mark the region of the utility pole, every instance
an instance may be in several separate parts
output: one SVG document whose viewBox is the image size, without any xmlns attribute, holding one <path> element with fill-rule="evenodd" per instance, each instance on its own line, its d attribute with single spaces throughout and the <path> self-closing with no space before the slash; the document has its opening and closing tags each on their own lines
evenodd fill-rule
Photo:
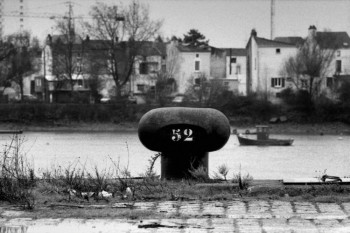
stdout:
<svg viewBox="0 0 350 233">
<path fill-rule="evenodd" d="M 3 19 L 4 15 L 4 0 L 0 0 L 0 38 L 4 37 L 3 36 L 3 23 L 4 17 Z"/>
<path fill-rule="evenodd" d="M 73 3 L 70 1 L 66 2 L 66 3 L 68 6 L 68 16 L 66 17 L 67 19 L 68 33 L 69 42 L 72 39 L 74 39 L 75 31 L 75 27 L 73 13 L 74 15 L 73 10 Z"/>
<path fill-rule="evenodd" d="M 275 31 L 274 25 L 275 27 L 274 23 L 275 25 L 274 19 L 275 21 L 274 17 L 275 19 L 275 0 L 270 0 L 271 9 L 270 28 L 271 31 L 269 32 L 271 32 L 270 39 L 273 40 L 275 35 L 274 34 L 274 29 Z"/>
</svg>

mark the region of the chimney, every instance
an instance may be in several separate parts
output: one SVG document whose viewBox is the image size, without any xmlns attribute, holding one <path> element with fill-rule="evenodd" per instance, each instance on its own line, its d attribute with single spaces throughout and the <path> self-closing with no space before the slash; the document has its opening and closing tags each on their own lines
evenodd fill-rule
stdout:
<svg viewBox="0 0 350 233">
<path fill-rule="evenodd" d="M 252 29 L 251 34 L 252 37 L 257 37 L 257 31 L 254 29 Z"/>
<path fill-rule="evenodd" d="M 48 33 L 46 40 L 46 44 L 51 44 L 52 42 L 52 36 L 49 34 Z"/>
<path fill-rule="evenodd" d="M 310 25 L 309 29 L 308 30 L 308 38 L 310 39 L 315 37 L 316 35 L 317 29 L 315 25 Z"/>
<path fill-rule="evenodd" d="M 90 39 L 89 35 L 86 35 L 85 41 L 88 42 L 90 41 Z"/>
</svg>

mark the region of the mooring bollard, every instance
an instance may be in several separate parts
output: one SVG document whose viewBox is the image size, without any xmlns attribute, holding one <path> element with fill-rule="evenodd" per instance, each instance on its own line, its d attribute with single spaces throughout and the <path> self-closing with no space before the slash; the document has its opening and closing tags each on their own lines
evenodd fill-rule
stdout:
<svg viewBox="0 0 350 233">
<path fill-rule="evenodd" d="M 206 169 L 206 174 L 208 177 L 208 152 L 216 151 L 223 147 L 230 137 L 230 127 L 229 122 L 226 116 L 218 110 L 207 108 L 195 108 L 173 107 L 167 108 L 160 108 L 149 111 L 142 117 L 139 123 L 138 134 L 140 140 L 145 147 L 153 151 L 161 152 L 161 179 L 179 179 L 191 177 L 190 170 L 197 169 L 202 166 Z"/>
</svg>

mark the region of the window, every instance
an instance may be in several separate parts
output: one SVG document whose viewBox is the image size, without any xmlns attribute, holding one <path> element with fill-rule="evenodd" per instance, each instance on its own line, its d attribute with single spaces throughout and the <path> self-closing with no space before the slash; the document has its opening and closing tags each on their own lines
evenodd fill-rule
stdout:
<svg viewBox="0 0 350 233">
<path fill-rule="evenodd" d="M 79 86 L 83 86 L 83 81 L 84 80 L 80 79 L 78 80 L 77 81 L 77 85 Z"/>
<path fill-rule="evenodd" d="M 164 64 L 162 64 L 161 69 L 161 70 L 164 74 L 166 71 L 166 65 Z"/>
<path fill-rule="evenodd" d="M 304 79 L 301 79 L 300 82 L 301 88 L 304 88 L 302 89 L 308 88 L 308 81 Z"/>
<path fill-rule="evenodd" d="M 82 66 L 83 65 L 79 64 L 77 66 L 77 72 L 80 73 L 82 72 Z"/>
<path fill-rule="evenodd" d="M 337 52 L 337 57 L 340 57 L 341 55 L 341 51 L 339 49 Z"/>
<path fill-rule="evenodd" d="M 137 86 L 137 90 L 141 92 L 144 92 L 145 90 L 145 85 L 143 84 L 138 84 Z"/>
<path fill-rule="evenodd" d="M 336 60 L 336 71 L 337 73 L 341 73 L 342 72 L 342 68 L 341 65 L 342 67 L 341 60 Z"/>
<path fill-rule="evenodd" d="M 201 85 L 201 78 L 195 78 L 194 80 L 194 84 L 197 85 Z"/>
<path fill-rule="evenodd" d="M 285 78 L 271 78 L 271 87 L 285 87 Z"/>
<path fill-rule="evenodd" d="M 241 74 L 241 67 L 242 66 L 238 65 L 236 67 L 236 74 Z"/>
<path fill-rule="evenodd" d="M 235 57 L 231 57 L 230 59 L 230 63 L 236 63 L 237 62 L 237 58 Z"/>
<path fill-rule="evenodd" d="M 277 48 L 276 50 L 276 54 L 280 54 L 281 52 L 280 48 Z"/>
<path fill-rule="evenodd" d="M 148 64 L 147 62 L 147 67 L 148 73 L 156 73 L 158 70 L 158 63 L 156 62 L 149 62 Z"/>
<path fill-rule="evenodd" d="M 41 84 L 41 79 L 37 78 L 36 80 L 35 78 L 35 84 L 37 87 L 41 87 L 42 83 Z"/>
<path fill-rule="evenodd" d="M 200 57 L 199 56 L 199 54 L 196 54 L 196 58 Z"/>
<path fill-rule="evenodd" d="M 145 62 L 141 63 L 140 64 L 139 69 L 139 73 L 142 74 L 147 74 L 148 72 L 147 67 L 147 63 Z"/>
<path fill-rule="evenodd" d="M 326 84 L 328 88 L 332 88 L 333 86 L 333 78 L 331 77 L 327 77 L 327 84 Z"/>
<path fill-rule="evenodd" d="M 224 82 L 224 86 L 229 86 L 229 82 Z"/>
<path fill-rule="evenodd" d="M 141 63 L 140 64 L 139 69 L 139 73 L 141 74 L 145 74 L 156 73 L 159 69 L 158 64 L 159 66 L 158 62 L 143 62 Z"/>
<path fill-rule="evenodd" d="M 195 71 L 199 71 L 200 69 L 200 61 L 195 61 Z"/>
</svg>

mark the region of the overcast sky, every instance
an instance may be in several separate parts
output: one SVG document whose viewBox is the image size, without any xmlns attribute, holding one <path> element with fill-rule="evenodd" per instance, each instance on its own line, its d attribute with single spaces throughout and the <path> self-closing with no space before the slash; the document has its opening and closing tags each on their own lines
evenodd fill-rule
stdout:
<svg viewBox="0 0 350 233">
<path fill-rule="evenodd" d="M 188 30 L 193 28 L 197 29 L 206 36 L 212 46 L 221 47 L 245 47 L 251 31 L 254 27 L 260 37 L 270 38 L 270 0 L 140 0 L 140 2 L 145 3 L 149 5 L 152 19 L 163 19 L 164 23 L 162 29 L 162 34 L 165 38 L 173 35 L 182 37 Z M 338 31 L 347 31 L 350 35 L 350 0 L 275 0 L 275 24 L 274 36 L 299 36 L 306 37 L 308 26 L 315 25 L 321 31 L 325 30 Z M 59 14 L 63 14 L 68 11 L 67 0 L 26 0 L 28 12 L 35 14 L 50 13 Z M 53 27 L 53 21 L 45 18 L 25 18 L 26 22 L 33 34 L 43 38 L 50 33 L 54 33 Z M 88 16 L 91 5 L 95 4 L 96 0 L 72 0 L 74 8 L 75 15 L 79 15 Z M 5 19 L 5 34 L 17 27 L 11 21 Z M 121 2 L 125 5 L 129 3 L 129 0 L 104 0 L 103 2 L 112 4 Z M 6 0 L 10 5 L 13 0 Z"/>
</svg>

